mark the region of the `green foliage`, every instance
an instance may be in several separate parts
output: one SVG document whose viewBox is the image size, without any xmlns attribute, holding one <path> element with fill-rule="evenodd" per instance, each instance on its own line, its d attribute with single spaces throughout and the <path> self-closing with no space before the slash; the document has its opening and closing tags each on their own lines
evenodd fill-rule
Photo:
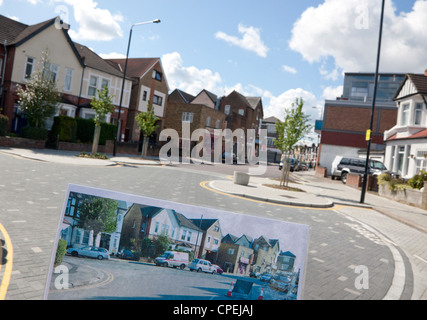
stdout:
<svg viewBox="0 0 427 320">
<path fill-rule="evenodd" d="M 39 66 L 31 76 L 31 78 L 26 81 L 25 86 L 17 85 L 17 94 L 19 99 L 19 103 L 26 115 L 29 125 L 33 127 L 42 127 L 45 120 L 51 117 L 55 114 L 57 105 L 60 100 L 60 95 L 56 87 L 56 82 L 53 78 L 50 69 L 50 63 L 48 59 L 48 52 L 47 49 L 42 53 L 42 58 Z"/>
<path fill-rule="evenodd" d="M 79 211 L 79 220 L 77 226 L 84 229 L 89 230 L 93 230 L 95 235 L 101 232 L 108 233 L 113 233 L 116 229 L 118 202 L 115 200 L 105 198 L 93 197 L 86 201 L 80 206 Z"/>
<path fill-rule="evenodd" d="M 67 243 L 64 239 L 60 239 L 58 242 L 56 254 L 54 264 L 55 267 L 61 265 L 63 261 L 66 251 L 67 247 Z"/>
<path fill-rule="evenodd" d="M 157 256 L 161 254 L 168 249 L 171 242 L 171 241 L 167 235 L 162 234 L 155 240 L 153 242 L 154 247 L 155 251 L 155 255 Z"/>
<path fill-rule="evenodd" d="M 105 122 L 106 115 L 113 112 L 114 110 L 114 106 L 112 103 L 112 96 L 110 96 L 109 91 L 107 86 L 106 86 L 101 90 L 97 89 L 96 94 L 93 98 L 91 102 L 92 109 L 94 109 L 96 114 L 95 115 L 94 121 L 96 126 L 100 126 L 101 124 Z"/>
<path fill-rule="evenodd" d="M 379 185 L 382 185 L 388 183 L 392 180 L 392 178 L 390 174 L 388 173 L 383 173 L 379 175 L 378 174 L 377 181 Z"/>
<path fill-rule="evenodd" d="M 48 134 L 48 130 L 43 128 L 35 127 L 31 127 L 27 126 L 27 127 L 22 128 L 21 133 L 21 137 L 30 139 L 39 140 L 47 140 Z"/>
<path fill-rule="evenodd" d="M 311 125 L 308 123 L 310 119 L 309 116 L 304 114 L 303 107 L 304 103 L 302 98 L 297 99 L 292 105 L 290 109 L 285 109 L 285 118 L 283 122 L 279 120 L 276 124 L 276 131 L 278 136 L 274 142 L 276 147 L 284 152 L 289 152 L 293 149 L 295 144 L 304 137 L 305 134 L 309 133 L 311 129 Z"/>
<path fill-rule="evenodd" d="M 76 135 L 75 140 L 84 143 L 88 143 L 92 142 L 95 125 L 94 121 L 90 119 L 76 118 Z M 99 145 L 105 145 L 106 140 L 115 140 L 116 135 L 117 131 L 117 126 L 112 124 L 102 123 L 101 126 L 101 132 L 99 140 Z"/>
<path fill-rule="evenodd" d="M 56 140 L 59 134 L 59 141 L 62 141 L 71 142 L 75 141 L 76 133 L 76 128 L 77 126 L 76 119 L 71 117 L 65 116 L 59 116 L 54 118 L 54 122 L 51 131 L 51 140 L 56 141 Z"/>
<path fill-rule="evenodd" d="M 427 181 L 427 172 L 422 170 L 421 171 L 419 174 L 417 174 L 408 181 L 408 183 L 412 188 L 416 189 L 420 189 L 424 187 L 424 181 Z"/>
<path fill-rule="evenodd" d="M 159 119 L 155 116 L 154 111 L 151 105 L 150 101 L 148 101 L 147 108 L 147 112 L 142 112 L 138 114 L 135 118 L 142 131 L 144 136 L 149 136 L 156 131 L 158 125 L 156 124 Z"/>
<path fill-rule="evenodd" d="M 0 114 L 0 136 L 5 136 L 7 132 L 8 126 L 9 121 L 7 116 Z"/>
</svg>

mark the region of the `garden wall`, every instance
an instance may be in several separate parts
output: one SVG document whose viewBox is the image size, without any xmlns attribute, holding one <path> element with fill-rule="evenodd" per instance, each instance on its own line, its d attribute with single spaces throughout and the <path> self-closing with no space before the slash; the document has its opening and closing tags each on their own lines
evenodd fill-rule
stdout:
<svg viewBox="0 0 427 320">
<path fill-rule="evenodd" d="M 386 198 L 399 202 L 414 206 L 422 209 L 427 210 L 427 188 L 425 183 L 424 185 L 425 187 L 421 190 L 415 189 L 391 190 L 388 182 L 379 186 L 379 195 Z"/>
</svg>

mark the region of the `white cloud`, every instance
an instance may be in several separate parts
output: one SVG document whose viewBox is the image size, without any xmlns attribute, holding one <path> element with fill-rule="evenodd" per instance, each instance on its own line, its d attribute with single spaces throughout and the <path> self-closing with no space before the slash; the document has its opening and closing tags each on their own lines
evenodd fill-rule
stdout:
<svg viewBox="0 0 427 320">
<path fill-rule="evenodd" d="M 216 94 L 221 91 L 220 86 L 222 80 L 219 74 L 208 69 L 200 69 L 194 66 L 188 67 L 184 66 L 182 58 L 178 52 L 174 52 L 161 56 L 162 63 L 168 78 L 169 85 L 172 90 L 176 88 L 180 89 L 190 94 L 195 95 L 204 89 Z"/>
<path fill-rule="evenodd" d="M 343 85 L 336 87 L 327 86 L 323 91 L 322 98 L 324 98 L 326 100 L 334 100 L 338 97 L 342 97 L 341 96 L 343 93 Z"/>
<path fill-rule="evenodd" d="M 62 2 L 73 7 L 74 11 L 74 17 L 78 25 L 78 30 L 74 31 L 72 27 L 69 32 L 71 37 L 77 41 L 84 40 L 105 41 L 109 41 L 117 38 L 122 37 L 123 33 L 119 23 L 123 21 L 123 18 L 121 14 L 113 14 L 108 10 L 99 8 L 97 3 L 92 0 L 63 0 Z"/>
<path fill-rule="evenodd" d="M 223 40 L 230 44 L 235 45 L 247 50 L 254 52 L 258 55 L 262 57 L 267 57 L 267 53 L 269 49 L 264 43 L 261 38 L 260 33 L 260 29 L 253 27 L 247 27 L 243 25 L 239 24 L 238 27 L 238 32 L 243 35 L 242 39 L 237 37 L 228 35 L 224 32 L 220 31 L 215 34 L 215 38 L 218 39 Z"/>
<path fill-rule="evenodd" d="M 283 71 L 293 74 L 296 74 L 297 72 L 298 71 L 294 68 L 286 65 L 283 65 L 282 68 Z"/>
<path fill-rule="evenodd" d="M 100 57 L 104 59 L 121 59 L 126 58 L 126 55 L 114 52 L 110 52 L 112 53 L 104 54 L 103 53 L 99 54 Z"/>
<path fill-rule="evenodd" d="M 292 37 L 289 43 L 291 49 L 298 52 L 310 63 L 317 62 L 323 63 L 329 58 L 333 59 L 335 65 L 329 72 L 324 65 L 320 68 L 320 72 L 331 79 L 336 78 L 338 68 L 348 72 L 371 72 L 375 70 L 378 41 L 379 24 L 381 7 L 377 0 L 325 0 L 322 4 L 306 9 L 294 25 L 292 32 Z M 425 53 L 427 49 L 427 32 L 424 23 L 427 19 L 427 1 L 416 0 L 411 12 L 397 13 L 394 4 L 391 0 L 387 0 L 384 21 L 380 67 L 380 72 L 423 72 L 427 65 L 427 59 Z"/>
</svg>

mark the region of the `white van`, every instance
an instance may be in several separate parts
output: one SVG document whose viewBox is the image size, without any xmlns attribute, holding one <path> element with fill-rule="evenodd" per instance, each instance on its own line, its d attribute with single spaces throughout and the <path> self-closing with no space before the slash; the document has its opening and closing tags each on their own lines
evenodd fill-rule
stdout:
<svg viewBox="0 0 427 320">
<path fill-rule="evenodd" d="M 165 251 L 163 255 L 154 259 L 154 261 L 157 266 L 171 267 L 175 267 L 173 268 L 179 267 L 181 270 L 188 266 L 189 262 L 189 255 L 187 252 L 169 251 Z"/>
</svg>

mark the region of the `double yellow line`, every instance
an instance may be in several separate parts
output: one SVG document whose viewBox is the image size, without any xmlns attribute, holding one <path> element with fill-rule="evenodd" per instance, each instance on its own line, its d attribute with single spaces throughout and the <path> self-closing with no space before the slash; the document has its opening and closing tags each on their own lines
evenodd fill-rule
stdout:
<svg viewBox="0 0 427 320">
<path fill-rule="evenodd" d="M 3 280 L 1 281 L 0 288 L 0 300 L 5 300 L 6 295 L 10 280 L 12 271 L 13 259 L 13 249 L 12 244 L 10 238 L 3 225 L 0 222 L 0 232 L 4 237 L 5 245 L 7 249 L 7 262 L 6 262 L 3 276 Z M 3 257 L 2 256 L 3 252 L 0 248 L 0 271 L 1 273 L 2 263 Z"/>
</svg>

